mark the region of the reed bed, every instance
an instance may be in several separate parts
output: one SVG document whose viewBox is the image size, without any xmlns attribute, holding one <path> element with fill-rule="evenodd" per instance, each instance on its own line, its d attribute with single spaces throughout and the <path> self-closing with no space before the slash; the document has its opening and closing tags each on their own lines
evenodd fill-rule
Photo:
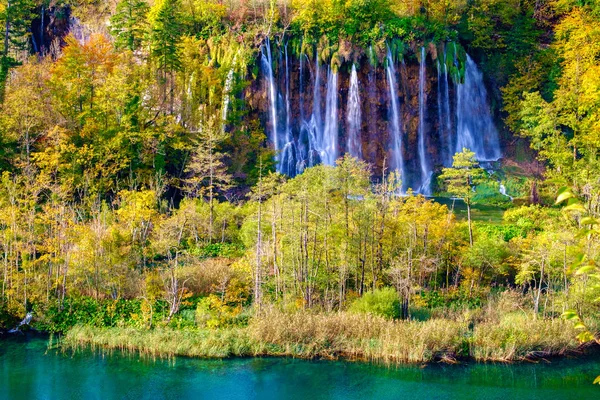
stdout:
<svg viewBox="0 0 600 400">
<path fill-rule="evenodd" d="M 568 352 L 576 350 L 580 345 L 576 339 L 577 333 L 571 322 L 560 319 L 537 319 L 530 315 L 507 315 L 498 322 L 492 321 L 483 322 L 474 328 L 471 344 L 470 356 L 479 361 L 499 361 L 504 362 L 560 356 Z"/>
<path fill-rule="evenodd" d="M 348 358 L 393 363 L 409 363 L 428 362 L 445 356 L 454 357 L 458 355 L 467 329 L 466 324 L 450 320 L 442 321 L 430 320 L 425 322 L 411 321 L 393 321 L 367 314 L 340 313 L 330 314 L 315 314 L 303 312 L 288 314 L 272 311 L 252 321 L 249 328 L 254 338 L 267 344 L 271 354 L 280 355 L 288 355 L 312 358 L 316 357 L 335 358 L 341 356 Z"/>
<path fill-rule="evenodd" d="M 526 316 L 505 318 L 500 321 L 483 321 L 474 326 L 472 321 L 437 318 L 426 321 L 393 321 L 367 314 L 340 313 L 328 314 L 304 312 L 288 313 L 271 310 L 251 319 L 248 326 L 213 329 L 186 329 L 156 328 L 148 331 L 132 328 L 99 328 L 87 326 L 78 326 L 67 332 L 62 341 L 63 347 L 73 349 L 85 348 L 134 352 L 154 357 L 186 356 L 208 358 L 221 358 L 237 356 L 284 356 L 302 358 L 320 358 L 331 359 L 342 358 L 391 364 L 422 363 L 437 361 L 454 362 L 458 359 L 474 359 L 478 361 L 518 361 L 532 358 L 559 355 L 578 347 L 572 327 L 566 322 L 559 320 L 537 320 Z"/>
<path fill-rule="evenodd" d="M 237 328 L 210 330 L 180 330 L 168 328 L 158 328 L 150 330 L 145 330 L 134 328 L 100 328 L 88 326 L 76 326 L 65 334 L 62 340 L 63 347 L 72 349 L 87 348 L 109 350 L 120 350 L 128 352 L 139 352 L 140 354 L 157 357 L 185 356 L 207 358 L 223 358 L 233 356 L 240 356 L 253 355 L 253 343 L 246 328 Z"/>
</svg>

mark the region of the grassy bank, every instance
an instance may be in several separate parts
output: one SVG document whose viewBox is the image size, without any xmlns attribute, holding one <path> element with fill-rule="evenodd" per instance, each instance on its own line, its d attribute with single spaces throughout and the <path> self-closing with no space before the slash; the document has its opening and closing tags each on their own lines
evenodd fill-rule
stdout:
<svg viewBox="0 0 600 400">
<path fill-rule="evenodd" d="M 574 339 L 576 335 L 571 325 L 565 321 L 536 319 L 524 314 L 507 316 L 498 321 L 484 321 L 479 323 L 466 319 L 459 320 L 440 318 L 434 318 L 427 321 L 393 321 L 367 314 L 338 313 L 332 314 L 318 314 L 303 312 L 288 314 L 276 311 L 270 311 L 260 316 L 252 318 L 247 326 L 212 329 L 185 329 L 157 328 L 150 330 L 130 328 L 99 328 L 87 326 L 76 326 L 65 334 L 62 343 L 65 348 L 74 350 L 84 348 L 131 351 L 158 357 L 183 356 L 217 358 L 236 356 L 286 356 L 302 358 L 344 358 L 393 364 L 430 362 L 439 360 L 451 362 L 457 359 L 474 359 L 478 361 L 518 361 L 538 357 L 558 356 L 577 349 L 580 344 Z"/>
</svg>

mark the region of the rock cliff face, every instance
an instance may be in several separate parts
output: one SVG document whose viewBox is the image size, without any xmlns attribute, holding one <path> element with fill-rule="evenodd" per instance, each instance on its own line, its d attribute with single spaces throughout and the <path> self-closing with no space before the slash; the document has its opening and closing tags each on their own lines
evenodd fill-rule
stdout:
<svg viewBox="0 0 600 400">
<path fill-rule="evenodd" d="M 70 7 L 66 6 L 54 6 L 48 7 L 42 6 L 36 12 L 37 16 L 32 20 L 31 27 L 31 45 L 35 53 L 42 54 L 46 54 L 53 51 L 56 51 L 65 44 L 64 40 L 71 31 L 73 20 L 71 13 Z M 53 50 L 51 46 L 58 46 Z"/>
<path fill-rule="evenodd" d="M 403 190 L 411 189 L 426 194 L 431 192 L 430 178 L 440 167 L 451 165 L 453 154 L 465 147 L 475 151 L 479 160 L 495 160 L 501 157 L 497 132 L 490 113 L 486 91 L 481 74 L 473 60 L 466 54 L 461 57 L 453 44 L 430 45 L 405 54 L 402 58 L 392 57 L 391 53 L 367 56 L 370 50 L 364 51 L 361 56 L 333 68 L 320 60 L 317 50 L 310 56 L 293 57 L 285 45 L 275 45 L 266 41 L 259 56 L 260 75 L 244 94 L 253 109 L 258 111 L 268 137 L 277 152 L 278 171 L 294 176 L 305 168 L 320 163 L 333 164 L 338 157 L 348 152 L 365 160 L 379 170 L 385 165 L 387 169 L 397 169 L 403 173 Z"/>
</svg>

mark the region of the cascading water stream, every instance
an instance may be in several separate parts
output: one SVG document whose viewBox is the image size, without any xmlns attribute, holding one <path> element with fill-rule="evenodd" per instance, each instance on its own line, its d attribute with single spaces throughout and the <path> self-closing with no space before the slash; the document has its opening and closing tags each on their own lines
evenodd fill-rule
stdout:
<svg viewBox="0 0 600 400">
<path fill-rule="evenodd" d="M 282 173 L 291 176 L 295 176 L 298 172 L 296 146 L 292 135 L 290 117 L 291 119 L 290 90 L 290 83 L 289 60 L 287 46 L 287 42 L 284 47 L 285 63 L 285 112 L 286 116 L 285 125 L 285 134 L 284 145 L 281 153 L 280 162 L 278 170 Z"/>
<path fill-rule="evenodd" d="M 449 84 L 448 77 L 447 56 L 447 52 L 445 47 L 444 49 L 444 104 L 445 122 L 448 141 L 448 145 L 447 154 L 446 158 L 445 165 L 449 167 L 453 164 L 453 159 L 454 153 L 452 150 L 452 138 L 450 134 L 452 130 L 452 118 L 450 110 L 450 105 Z"/>
<path fill-rule="evenodd" d="M 300 125 L 299 134 L 297 145 L 297 156 L 296 170 L 299 175 L 306 167 L 306 161 L 311 150 L 306 146 L 308 145 L 307 126 L 305 119 L 304 100 L 305 95 L 304 90 L 304 64 L 305 56 L 301 55 L 299 59 L 299 97 L 298 95 L 299 113 L 300 118 L 299 121 Z"/>
<path fill-rule="evenodd" d="M 499 182 L 499 193 L 504 196 L 507 197 L 512 201 L 513 201 L 513 197 L 508 194 L 506 186 L 503 183 Z"/>
<path fill-rule="evenodd" d="M 90 36 L 90 32 L 88 28 L 82 24 L 79 18 L 70 15 L 69 20 L 69 32 L 81 45 L 85 45 L 89 40 Z"/>
<path fill-rule="evenodd" d="M 232 86 L 234 75 L 234 68 L 232 67 L 229 71 L 225 81 L 224 88 L 224 93 L 222 111 L 222 120 L 225 121 L 227 120 L 228 111 L 230 100 L 230 94 Z"/>
<path fill-rule="evenodd" d="M 442 146 L 441 153 L 441 159 L 442 163 L 445 167 L 449 167 L 452 165 L 454 153 L 454 147 L 452 144 L 452 116 L 450 112 L 450 104 L 448 78 L 447 59 L 447 54 L 446 49 L 444 46 L 443 59 L 441 64 L 438 57 L 438 70 L 437 76 L 438 80 L 437 84 L 438 92 L 438 118 L 440 141 Z"/>
<path fill-rule="evenodd" d="M 446 133 L 445 128 L 443 121 L 443 116 L 444 112 L 443 107 L 442 78 L 441 80 L 442 73 L 441 71 L 442 67 L 438 56 L 437 63 L 437 97 L 438 119 L 438 131 L 440 138 L 440 143 L 442 143 L 442 148 L 444 142 Z"/>
<path fill-rule="evenodd" d="M 474 152 L 478 161 L 494 161 L 499 159 L 502 155 L 499 144 L 498 133 L 492 118 L 487 98 L 487 92 L 483 80 L 483 75 L 469 55 L 466 55 L 464 82 L 457 85 L 456 118 L 457 122 L 455 151 L 459 152 L 466 148 Z"/>
<path fill-rule="evenodd" d="M 8 331 L 10 333 L 16 333 L 20 332 L 21 327 L 28 325 L 31 323 L 33 315 L 29 312 L 30 313 L 27 313 L 24 319 L 14 328 Z"/>
<path fill-rule="evenodd" d="M 320 147 L 321 161 L 327 165 L 335 165 L 338 155 L 338 98 L 338 74 L 329 68 L 328 72 L 328 76 L 326 102 L 325 123 L 322 133 L 323 135 L 320 141 L 321 145 Z"/>
<path fill-rule="evenodd" d="M 388 47 L 387 56 L 387 64 L 386 71 L 390 95 L 391 113 L 390 133 L 391 133 L 393 155 L 393 159 L 391 164 L 392 168 L 398 171 L 402 180 L 402 186 L 401 191 L 403 194 L 406 180 L 404 160 L 402 149 L 402 134 L 400 122 L 400 115 L 396 90 L 397 86 L 396 81 L 396 73 L 391 52 Z"/>
<path fill-rule="evenodd" d="M 322 128 L 321 105 L 320 73 L 320 71 L 318 51 L 315 56 L 315 61 L 314 76 L 313 80 L 314 84 L 313 95 L 313 111 L 307 128 L 309 136 L 308 138 L 309 144 L 308 166 L 313 166 L 321 162 L 321 148 Z"/>
<path fill-rule="evenodd" d="M 425 47 L 422 46 L 419 73 L 419 118 L 418 141 L 418 150 L 421 173 L 421 186 L 418 191 L 420 193 L 426 195 L 431 195 L 431 180 L 432 172 L 427 155 L 426 142 L 426 128 L 425 119 L 426 107 L 425 109 L 426 101 L 425 87 L 426 79 L 426 56 Z"/>
<path fill-rule="evenodd" d="M 362 145 L 360 136 L 361 124 L 362 123 L 361 114 L 358 76 L 357 73 L 356 67 L 353 63 L 350 79 L 350 84 L 347 109 L 347 150 L 350 155 L 357 158 L 362 158 Z"/>
<path fill-rule="evenodd" d="M 40 18 L 41 16 L 40 31 L 40 49 L 43 53 L 45 44 L 44 40 L 45 20 L 45 7 L 43 4 L 41 7 L 41 13 Z"/>
<path fill-rule="evenodd" d="M 235 69 L 237 62 L 237 52 L 233 59 L 231 68 L 228 72 L 224 85 L 223 93 L 222 116 L 222 121 L 226 122 L 228 114 L 230 102 L 230 97 L 233 84 Z M 223 129 L 225 129 L 225 124 L 223 124 Z"/>
<path fill-rule="evenodd" d="M 267 38 L 265 43 L 261 49 L 261 63 L 267 80 L 268 90 L 268 95 L 270 107 L 269 110 L 271 126 L 270 139 L 274 146 L 276 160 L 280 159 L 278 155 L 279 152 L 277 114 L 277 95 L 275 85 L 275 81 L 273 72 L 271 52 L 269 39 Z"/>
</svg>

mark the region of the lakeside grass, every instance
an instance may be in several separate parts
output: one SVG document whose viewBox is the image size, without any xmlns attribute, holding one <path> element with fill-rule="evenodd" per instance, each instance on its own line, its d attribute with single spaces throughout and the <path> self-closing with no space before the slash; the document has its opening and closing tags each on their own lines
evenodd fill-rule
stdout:
<svg viewBox="0 0 600 400">
<path fill-rule="evenodd" d="M 504 213 L 507 209 L 505 208 L 493 205 L 479 204 L 473 204 L 471 208 L 472 216 L 472 220 L 476 222 L 483 222 L 497 225 L 502 223 Z M 467 221 L 467 207 L 463 201 L 459 199 L 454 199 L 447 197 L 433 197 L 433 200 L 438 203 L 447 206 L 449 210 L 452 210 L 458 221 Z"/>
<path fill-rule="evenodd" d="M 459 359 L 508 362 L 528 360 L 533 358 L 559 356 L 579 348 L 572 325 L 562 320 L 535 319 L 529 315 L 512 315 L 504 317 L 499 321 L 485 321 L 478 323 L 465 319 L 459 320 L 436 318 L 425 321 L 393 321 L 367 314 L 354 314 L 345 312 L 329 314 L 303 312 L 287 313 L 271 310 L 251 319 L 247 326 L 212 329 L 185 329 L 157 328 L 150 330 L 131 328 L 100 328 L 83 325 L 77 326 L 66 333 L 61 342 L 64 349 L 118 350 L 156 357 L 184 356 L 206 358 L 218 358 L 252 356 L 280 356 L 310 359 L 314 358 L 362 360 L 387 364 L 422 363 L 441 361 L 452 363 Z"/>
</svg>

